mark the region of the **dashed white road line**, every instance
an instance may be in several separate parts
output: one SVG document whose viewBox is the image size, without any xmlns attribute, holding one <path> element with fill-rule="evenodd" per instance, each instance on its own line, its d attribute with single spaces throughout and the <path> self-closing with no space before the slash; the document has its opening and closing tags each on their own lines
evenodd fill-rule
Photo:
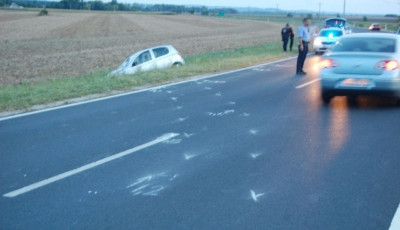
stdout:
<svg viewBox="0 0 400 230">
<path fill-rule="evenodd" d="M 306 83 L 302 84 L 298 86 L 296 86 L 296 89 L 300 89 L 308 86 L 315 83 L 320 81 L 319 77 L 318 79 L 315 79 Z"/>
<path fill-rule="evenodd" d="M 400 203 L 399 205 L 389 228 L 389 230 L 400 230 Z"/>
<path fill-rule="evenodd" d="M 110 156 L 91 163 L 87 164 L 75 169 L 65 172 L 49 178 L 32 184 L 16 190 L 5 194 L 2 196 L 12 198 L 39 188 L 55 182 L 66 178 L 101 165 L 109 162 L 123 157 L 134 153 L 141 150 L 163 142 L 173 138 L 180 135 L 176 133 L 168 133 L 159 137 L 154 140 L 138 146 L 124 151 Z"/>
</svg>

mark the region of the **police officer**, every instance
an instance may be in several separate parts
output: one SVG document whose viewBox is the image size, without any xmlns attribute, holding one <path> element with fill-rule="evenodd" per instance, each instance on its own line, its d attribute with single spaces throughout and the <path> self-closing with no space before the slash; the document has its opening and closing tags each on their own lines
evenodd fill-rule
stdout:
<svg viewBox="0 0 400 230">
<path fill-rule="evenodd" d="M 290 50 L 291 52 L 293 47 L 294 41 L 294 35 L 295 35 L 293 31 L 293 29 L 290 25 L 290 27 L 292 31 L 292 33 L 290 37 L 290 46 L 289 44 L 290 48 Z"/>
<path fill-rule="evenodd" d="M 283 44 L 283 48 L 284 52 L 287 52 L 287 46 L 290 38 L 291 42 L 290 51 L 292 51 L 293 41 L 293 37 L 294 35 L 293 30 L 290 26 L 288 22 L 285 27 L 282 28 L 281 33 Z"/>
<path fill-rule="evenodd" d="M 299 43 L 298 47 L 299 49 L 299 53 L 297 61 L 297 68 L 296 73 L 299 75 L 303 75 L 307 73 L 303 71 L 303 67 L 308 53 L 309 47 L 309 43 L 311 38 L 310 31 L 310 26 L 311 20 L 308 18 L 304 18 L 303 21 L 303 25 L 298 28 L 298 39 Z"/>
</svg>

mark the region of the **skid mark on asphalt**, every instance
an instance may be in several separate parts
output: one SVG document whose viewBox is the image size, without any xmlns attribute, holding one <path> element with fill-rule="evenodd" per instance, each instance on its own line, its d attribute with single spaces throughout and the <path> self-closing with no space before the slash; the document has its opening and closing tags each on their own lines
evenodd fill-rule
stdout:
<svg viewBox="0 0 400 230">
<path fill-rule="evenodd" d="M 212 90 L 212 88 L 210 87 L 204 87 L 205 90 Z"/>
<path fill-rule="evenodd" d="M 254 190 L 250 190 L 250 194 L 252 199 L 253 199 L 254 202 L 258 202 L 258 198 L 265 195 L 264 193 L 259 193 L 257 194 Z"/>
<path fill-rule="evenodd" d="M 198 156 L 200 155 L 197 154 L 184 154 L 184 156 L 185 160 L 189 160 Z"/>
<path fill-rule="evenodd" d="M 222 94 L 223 93 L 219 92 L 214 95 L 216 96 L 222 96 Z"/>
<path fill-rule="evenodd" d="M 275 64 L 275 67 L 282 68 L 293 68 L 293 66 L 291 65 L 277 64 Z"/>
<path fill-rule="evenodd" d="M 177 102 L 178 98 L 176 97 L 171 97 L 171 100 Z"/>
<path fill-rule="evenodd" d="M 194 135 L 196 134 L 192 133 L 185 133 L 183 135 L 185 138 L 189 138 L 193 136 Z"/>
<path fill-rule="evenodd" d="M 254 129 L 250 129 L 249 132 L 251 135 L 256 135 L 260 132 L 258 130 Z"/>
<path fill-rule="evenodd" d="M 220 84 L 225 84 L 226 82 L 227 81 L 215 80 L 203 80 L 203 83 Z"/>
<path fill-rule="evenodd" d="M 269 72 L 272 70 L 269 68 L 265 68 L 261 66 L 259 67 L 254 68 L 251 70 L 258 72 Z"/>
<path fill-rule="evenodd" d="M 166 182 L 167 184 L 174 180 L 178 177 L 178 174 L 167 174 L 166 172 L 162 172 L 160 173 L 154 174 L 143 177 L 136 180 L 131 184 L 125 187 L 128 189 L 130 189 L 130 193 L 134 196 L 142 195 L 143 196 L 158 196 L 160 192 L 164 190 L 167 187 Z"/>
<path fill-rule="evenodd" d="M 178 123 L 186 121 L 189 117 L 181 117 L 179 118 L 172 123 Z"/>
<path fill-rule="evenodd" d="M 160 88 L 156 88 L 149 90 L 149 91 L 153 93 L 159 93 L 163 92 L 163 87 L 158 87 Z"/>
<path fill-rule="evenodd" d="M 69 171 L 65 172 L 43 180 L 37 182 L 21 188 L 5 194 L 2 196 L 12 198 L 31 191 L 48 185 L 53 183 L 75 175 L 86 171 L 94 168 L 101 165 L 106 164 L 110 162 L 127 156 L 135 153 L 141 150 L 145 149 L 163 142 L 175 138 L 181 134 L 175 133 L 167 133 L 151 141 L 124 151 L 109 156 L 87 164 Z"/>
<path fill-rule="evenodd" d="M 263 154 L 261 153 L 250 153 L 250 157 L 253 159 L 255 159 L 261 156 Z"/>
<path fill-rule="evenodd" d="M 250 113 L 242 113 L 241 116 L 248 117 L 250 116 Z"/>
<path fill-rule="evenodd" d="M 236 105 L 236 102 L 232 101 L 227 104 L 231 105 Z"/>
<path fill-rule="evenodd" d="M 235 112 L 235 110 L 231 109 L 233 110 L 226 110 L 223 112 L 213 113 L 215 112 L 208 112 L 207 114 L 210 116 L 215 116 L 213 117 L 218 116 L 224 116 Z"/>
<path fill-rule="evenodd" d="M 165 141 L 163 141 L 163 143 L 168 144 L 180 144 L 182 141 L 182 139 L 174 138 L 176 139 L 169 139 Z"/>
</svg>

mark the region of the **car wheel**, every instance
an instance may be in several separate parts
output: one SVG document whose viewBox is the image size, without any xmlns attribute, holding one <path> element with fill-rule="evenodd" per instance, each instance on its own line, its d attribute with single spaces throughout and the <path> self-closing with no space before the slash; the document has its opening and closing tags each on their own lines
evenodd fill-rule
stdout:
<svg viewBox="0 0 400 230">
<path fill-rule="evenodd" d="M 173 66 L 175 67 L 179 67 L 183 66 L 182 63 L 178 62 L 179 63 L 174 63 Z"/>
<path fill-rule="evenodd" d="M 321 96 L 322 100 L 325 104 L 329 104 L 334 96 L 331 94 L 326 92 L 322 92 Z"/>
<path fill-rule="evenodd" d="M 397 98 L 396 100 L 396 104 L 394 104 L 398 107 L 400 107 L 400 98 Z"/>
</svg>

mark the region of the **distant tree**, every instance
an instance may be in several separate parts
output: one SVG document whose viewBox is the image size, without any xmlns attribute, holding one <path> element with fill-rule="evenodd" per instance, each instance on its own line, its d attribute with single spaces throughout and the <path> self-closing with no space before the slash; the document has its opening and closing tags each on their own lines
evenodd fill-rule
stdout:
<svg viewBox="0 0 400 230">
<path fill-rule="evenodd" d="M 288 18 L 293 18 L 293 14 L 289 12 L 287 15 Z"/>
<path fill-rule="evenodd" d="M 369 21 L 368 20 L 367 16 L 363 16 L 363 21 L 365 22 Z"/>
<path fill-rule="evenodd" d="M 209 14 L 208 8 L 204 6 L 203 6 L 201 10 L 201 14 L 204 16 L 208 16 Z"/>
<path fill-rule="evenodd" d="M 96 10 L 101 11 L 105 10 L 106 7 L 105 6 L 102 1 L 100 1 L 96 0 L 96 1 L 91 2 L 91 10 Z"/>
<path fill-rule="evenodd" d="M 195 9 L 194 8 L 190 8 L 188 12 L 190 13 L 188 14 L 193 14 L 191 15 L 195 14 Z"/>
<path fill-rule="evenodd" d="M 4 5 L 3 1 L 0 1 L 0 7 L 3 7 Z"/>
<path fill-rule="evenodd" d="M 307 16 L 307 18 L 312 19 L 313 17 L 314 16 L 310 13 L 308 13 Z"/>
<path fill-rule="evenodd" d="M 339 14 L 337 14 L 336 17 L 340 18 L 342 16 Z"/>
</svg>

